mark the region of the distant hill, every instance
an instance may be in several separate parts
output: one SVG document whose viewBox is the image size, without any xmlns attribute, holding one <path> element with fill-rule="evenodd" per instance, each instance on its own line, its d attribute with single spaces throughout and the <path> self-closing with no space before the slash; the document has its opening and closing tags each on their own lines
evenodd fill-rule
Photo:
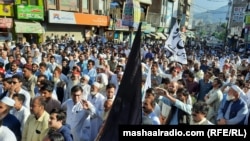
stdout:
<svg viewBox="0 0 250 141">
<path fill-rule="evenodd" d="M 228 10 L 228 5 L 224 6 L 215 10 L 211 10 L 206 12 L 198 13 L 194 13 L 193 18 L 195 20 L 201 20 L 206 23 L 217 23 L 219 22 L 224 23 L 226 22 L 226 18 Z"/>
</svg>

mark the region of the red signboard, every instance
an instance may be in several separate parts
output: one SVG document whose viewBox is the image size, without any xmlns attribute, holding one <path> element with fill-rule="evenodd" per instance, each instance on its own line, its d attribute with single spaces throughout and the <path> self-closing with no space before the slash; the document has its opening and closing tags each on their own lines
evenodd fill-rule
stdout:
<svg viewBox="0 0 250 141">
<path fill-rule="evenodd" d="M 0 28 L 12 28 L 13 24 L 13 22 L 12 18 L 0 18 Z"/>
</svg>

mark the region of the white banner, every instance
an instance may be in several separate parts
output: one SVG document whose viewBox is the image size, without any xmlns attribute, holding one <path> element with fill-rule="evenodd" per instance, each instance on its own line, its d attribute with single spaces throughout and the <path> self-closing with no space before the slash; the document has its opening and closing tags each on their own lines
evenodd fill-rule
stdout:
<svg viewBox="0 0 250 141">
<path fill-rule="evenodd" d="M 180 29 L 178 23 L 179 22 L 176 22 L 172 29 L 170 34 L 168 38 L 165 43 L 165 48 L 169 50 L 173 55 L 173 59 L 175 60 L 172 60 L 178 62 L 182 64 L 187 64 L 187 59 L 186 52 L 184 47 L 184 43 L 181 37 L 181 34 Z"/>
</svg>

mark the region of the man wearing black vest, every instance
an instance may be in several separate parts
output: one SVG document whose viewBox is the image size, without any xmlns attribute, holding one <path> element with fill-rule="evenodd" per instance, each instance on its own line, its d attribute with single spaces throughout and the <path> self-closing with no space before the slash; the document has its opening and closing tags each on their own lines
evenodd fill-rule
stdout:
<svg viewBox="0 0 250 141">
<path fill-rule="evenodd" d="M 240 93 L 243 91 L 236 85 L 231 85 L 226 96 L 226 100 L 222 102 L 218 111 L 217 124 L 220 125 L 243 125 L 247 114 L 248 114 L 248 110 L 247 103 L 240 97 Z"/>
</svg>

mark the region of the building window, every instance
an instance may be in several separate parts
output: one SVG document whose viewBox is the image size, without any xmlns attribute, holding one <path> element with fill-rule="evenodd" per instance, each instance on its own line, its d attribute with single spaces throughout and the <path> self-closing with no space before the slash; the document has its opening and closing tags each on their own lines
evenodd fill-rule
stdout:
<svg viewBox="0 0 250 141">
<path fill-rule="evenodd" d="M 21 4 L 27 5 L 28 4 L 28 0 L 21 0 Z"/>
<path fill-rule="evenodd" d="M 79 0 L 60 0 L 60 9 L 62 10 L 75 11 L 79 11 Z"/>
<path fill-rule="evenodd" d="M 38 5 L 38 0 L 30 0 L 30 5 Z"/>
<path fill-rule="evenodd" d="M 82 10 L 84 13 L 88 13 L 89 9 L 88 11 L 89 7 L 89 0 L 82 0 Z"/>
<path fill-rule="evenodd" d="M 88 9 L 89 5 L 89 0 L 82 0 L 82 8 L 84 9 Z"/>
<path fill-rule="evenodd" d="M 48 0 L 48 5 L 56 5 L 56 0 Z"/>
<path fill-rule="evenodd" d="M 0 3 L 3 4 L 13 3 L 13 0 L 0 0 Z"/>
</svg>

